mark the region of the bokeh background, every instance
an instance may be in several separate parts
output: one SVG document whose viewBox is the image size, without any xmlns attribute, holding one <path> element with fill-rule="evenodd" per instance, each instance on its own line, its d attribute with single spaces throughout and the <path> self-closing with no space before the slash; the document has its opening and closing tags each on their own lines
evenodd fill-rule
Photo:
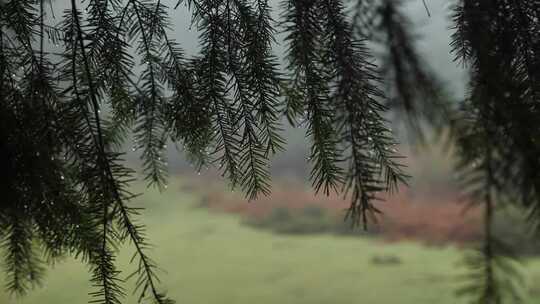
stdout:
<svg viewBox="0 0 540 304">
<path fill-rule="evenodd" d="M 410 184 L 378 204 L 383 213 L 366 231 L 352 228 L 343 218 L 349 201 L 339 195 L 317 196 L 312 192 L 308 179 L 310 168 L 306 161 L 308 146 L 304 129 L 285 126 L 287 150 L 272 159 L 273 190 L 270 196 L 249 203 L 242 194 L 231 190 L 215 168 L 204 168 L 199 172 L 186 161 L 181 150 L 171 143 L 167 146 L 170 171 L 169 187 L 163 192 L 148 188 L 142 181 L 134 183 L 132 190 L 143 194 L 132 203 L 145 208 L 141 219 L 147 224 L 149 239 L 155 246 L 151 253 L 162 269 L 161 284 L 178 303 L 195 304 L 224 304 L 381 303 L 423 304 L 432 303 L 467 303 L 466 299 L 457 297 L 455 291 L 461 284 L 460 277 L 468 271 L 461 263 L 464 254 L 481 240 L 482 212 L 470 206 L 461 195 L 454 168 L 454 147 L 443 132 L 420 144 L 397 122 L 394 128 L 400 140 L 399 152 L 407 157 L 404 161 L 412 178 Z M 449 48 L 450 37 L 449 6 L 452 1 L 432 0 L 428 2 L 431 16 L 427 15 L 421 1 L 406 2 L 406 11 L 415 24 L 419 51 L 441 79 L 450 98 L 457 100 L 465 93 L 466 71 L 454 61 Z M 0 303 L 40 304 L 65 303 L 88 303 L 90 284 L 86 266 L 71 258 L 52 266 L 41 286 L 23 298 L 12 298 L 0 289 Z M 526 282 L 522 291 L 527 303 L 538 303 L 540 299 L 540 245 L 530 237 L 520 218 L 519 210 L 498 210 L 494 229 L 500 237 L 512 244 L 518 254 L 523 257 L 521 266 Z M 197 32 L 184 5 L 170 11 L 175 29 L 173 34 L 189 56 L 198 51 Z M 134 268 L 129 263 L 132 250 L 129 246 L 120 249 L 119 262 L 126 275 Z M 67 7 L 67 0 L 56 0 L 52 2 L 56 15 L 49 17 L 51 23 L 59 22 L 62 10 Z M 136 169 L 140 166 L 138 155 L 127 146 L 126 161 Z M 275 47 L 276 54 L 282 58 L 285 47 L 278 38 Z M 127 283 L 128 303 L 136 303 L 136 299 L 130 296 L 131 285 Z M 172 6 L 174 1 L 162 1 Z"/>
</svg>

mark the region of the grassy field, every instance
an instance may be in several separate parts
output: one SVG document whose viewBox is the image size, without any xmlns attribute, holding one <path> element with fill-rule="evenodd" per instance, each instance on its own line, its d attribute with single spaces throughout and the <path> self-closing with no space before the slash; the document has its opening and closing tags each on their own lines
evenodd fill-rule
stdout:
<svg viewBox="0 0 540 304">
<path fill-rule="evenodd" d="M 160 194 L 150 191 L 136 203 L 149 207 L 144 217 L 152 243 L 156 245 L 152 255 L 165 271 L 161 276 L 163 284 L 170 295 L 180 303 L 193 304 L 288 304 L 347 303 L 388 304 L 392 303 L 409 304 L 446 304 L 467 303 L 464 299 L 455 299 L 456 276 L 460 273 L 459 263 L 461 252 L 454 248 L 427 248 L 413 243 L 382 244 L 374 240 L 326 235 L 298 236 L 274 235 L 268 232 L 254 230 L 240 223 L 239 219 L 231 215 L 211 213 L 206 209 L 194 207 L 198 196 L 181 194 L 179 181 L 174 181 L 165 194 Z M 87 304 L 89 287 L 86 266 L 68 259 L 49 271 L 42 287 L 21 299 L 13 299 L 0 291 L 0 303 L 41 304 Z M 526 261 L 525 267 L 528 285 L 532 286 L 540 284 L 540 260 Z M 379 255 L 396 255 L 402 262 L 395 265 L 373 265 L 372 258 Z M 131 269 L 127 263 L 132 251 L 127 247 L 119 256 L 122 269 Z M 531 297 L 525 303 L 539 303 Z M 125 303 L 136 303 L 132 297 Z"/>
</svg>

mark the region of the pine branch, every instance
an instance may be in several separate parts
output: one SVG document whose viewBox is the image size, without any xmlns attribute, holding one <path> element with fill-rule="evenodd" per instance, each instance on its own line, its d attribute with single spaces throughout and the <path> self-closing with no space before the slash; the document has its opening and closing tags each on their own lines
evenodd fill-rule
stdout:
<svg viewBox="0 0 540 304">
<path fill-rule="evenodd" d="M 104 199 L 102 203 L 103 207 L 103 238 L 99 264 L 95 271 L 95 279 L 100 281 L 102 288 L 92 295 L 97 296 L 102 296 L 103 303 L 119 303 L 119 298 L 123 296 L 123 292 L 119 285 L 116 276 L 118 273 L 114 268 L 113 257 L 112 253 L 108 251 L 108 245 L 110 241 L 109 215 L 108 211 L 111 203 L 114 203 L 114 209 L 120 210 L 126 232 L 131 238 L 137 249 L 137 254 L 145 264 L 144 271 L 141 271 L 141 275 L 145 276 L 142 280 L 152 286 L 152 290 L 156 301 L 160 301 L 164 300 L 163 295 L 157 294 L 154 284 L 155 276 L 152 270 L 153 265 L 148 264 L 148 257 L 144 254 L 142 246 L 144 242 L 143 237 L 137 233 L 137 227 L 133 225 L 127 214 L 126 208 L 124 205 L 124 198 L 130 199 L 132 195 L 128 194 L 122 195 L 121 184 L 126 183 L 118 180 L 123 176 L 128 177 L 131 172 L 119 165 L 115 165 L 107 155 L 101 124 L 101 119 L 99 113 L 99 104 L 97 101 L 97 96 L 92 84 L 92 78 L 83 40 L 83 33 L 75 3 L 73 0 L 72 5 L 74 24 L 77 31 L 76 39 L 79 44 L 83 65 L 83 69 L 87 77 L 88 90 L 94 117 L 96 134 L 94 135 L 97 151 L 96 151 L 100 182 L 104 188 L 102 188 L 102 192 Z M 75 45 L 74 52 L 78 49 Z M 146 288 L 141 292 L 144 294 Z"/>
<path fill-rule="evenodd" d="M 222 46 L 224 36 L 220 29 L 220 24 L 222 24 L 222 20 L 218 14 L 218 7 L 210 7 L 207 15 L 204 16 L 203 22 L 208 25 L 208 29 L 203 32 L 201 36 L 203 44 L 202 57 L 199 63 L 200 67 L 198 74 L 203 99 L 209 100 L 209 110 L 212 116 L 214 133 L 213 138 L 216 143 L 216 149 L 215 154 L 221 153 L 217 160 L 221 164 L 218 166 L 224 170 L 223 174 L 227 175 L 233 188 L 240 182 L 240 167 L 238 150 L 240 149 L 238 140 L 235 136 L 236 128 L 229 113 L 234 113 L 234 109 L 229 104 L 226 98 L 224 73 L 226 72 L 225 52 Z"/>
<path fill-rule="evenodd" d="M 386 126 L 381 113 L 387 109 L 376 100 L 381 94 L 374 84 L 378 80 L 374 68 L 369 62 L 369 53 L 362 43 L 353 41 L 350 26 L 344 18 L 342 1 L 324 0 L 321 4 L 327 14 L 324 21 L 330 35 L 328 41 L 330 51 L 328 61 L 335 66 L 333 76 L 336 82 L 334 101 L 338 106 L 339 115 L 335 118 L 340 132 L 340 142 L 345 143 L 345 149 L 350 154 L 346 157 L 349 164 L 349 169 L 344 187 L 346 192 L 352 188 L 352 201 L 348 214 L 354 222 L 362 222 L 366 228 L 368 214 L 376 214 L 379 210 L 371 204 L 376 198 L 377 192 L 395 190 L 399 183 L 404 183 L 407 177 L 403 172 L 397 158 L 391 133 Z M 381 181 L 380 176 L 385 177 Z"/>
<path fill-rule="evenodd" d="M 451 125 L 453 117 L 452 106 L 449 101 L 445 100 L 444 90 L 437 77 L 430 69 L 429 65 L 422 59 L 415 45 L 416 40 L 411 29 L 415 27 L 403 11 L 403 2 L 399 0 L 382 0 L 371 3 L 371 7 L 360 7 L 355 11 L 359 24 L 353 23 L 353 33 L 360 39 L 366 38 L 382 49 L 380 72 L 385 81 L 389 91 L 387 105 L 397 121 L 404 121 L 412 133 L 421 140 L 424 140 L 426 131 L 425 125 L 440 130 Z M 369 24 L 362 23 L 361 14 L 370 16 Z M 359 5 L 365 1 L 359 1 Z"/>
<path fill-rule="evenodd" d="M 480 139 L 486 142 L 481 156 L 475 158 L 473 163 L 465 161 L 468 165 L 472 167 L 471 171 L 476 172 L 480 178 L 471 178 L 471 173 L 467 173 L 468 178 L 466 181 L 470 190 L 469 194 L 474 204 L 481 204 L 484 210 L 484 233 L 482 246 L 475 252 L 465 257 L 465 265 L 471 269 L 469 274 L 464 277 L 465 286 L 457 290 L 458 295 L 474 299 L 474 303 L 504 303 L 508 300 L 514 303 L 520 303 L 522 299 L 520 292 L 523 282 L 523 278 L 516 267 L 516 257 L 508 246 L 497 239 L 493 232 L 494 216 L 496 209 L 494 194 L 500 191 L 497 173 L 494 167 L 497 161 L 494 157 L 491 141 L 494 135 L 490 133 L 489 120 L 484 120 L 482 128 L 484 133 Z M 482 158 L 481 164 L 477 164 L 478 158 Z M 476 140 L 472 136 L 465 140 Z"/>
<path fill-rule="evenodd" d="M 22 296 L 31 288 L 35 285 L 40 283 L 42 278 L 44 269 L 39 258 L 37 257 L 33 243 L 32 233 L 28 224 L 24 219 L 24 210 L 17 210 L 17 214 L 13 214 L 12 223 L 3 223 L 4 229 L 2 233 L 2 240 L 1 245 L 5 250 L 4 262 L 7 275 L 6 289 L 17 296 Z"/>
<path fill-rule="evenodd" d="M 148 67 L 143 72 L 140 77 L 143 81 L 143 90 L 145 95 L 141 97 L 142 119 L 135 131 L 137 135 L 137 139 L 142 147 L 145 170 L 147 173 L 147 178 L 150 184 L 155 184 L 161 189 L 165 186 L 166 178 L 166 169 L 163 151 L 166 137 L 159 107 L 161 96 L 161 86 L 158 82 L 155 70 L 160 61 L 156 56 L 156 45 L 153 39 L 153 31 L 151 25 L 142 18 L 141 11 L 148 10 L 143 3 L 134 0 L 132 5 L 137 21 L 137 29 L 132 30 L 134 39 L 140 32 L 141 40 L 141 45 L 138 50 L 142 57 L 142 62 Z"/>
<path fill-rule="evenodd" d="M 332 190 L 337 190 L 342 181 L 342 171 L 338 163 L 340 159 L 340 152 L 337 146 L 337 136 L 333 124 L 335 118 L 330 98 L 329 77 L 326 70 L 322 68 L 322 56 L 321 52 L 322 46 L 318 43 L 324 33 L 319 20 L 317 3 L 312 1 L 290 1 L 283 5 L 287 12 L 284 16 L 288 35 L 285 40 L 289 42 L 288 58 L 289 62 L 289 70 L 293 71 L 294 77 L 292 90 L 297 91 L 302 99 L 302 106 L 296 105 L 292 107 L 304 108 L 308 130 L 308 135 L 312 142 L 311 152 L 309 159 L 313 164 L 310 176 L 314 187 L 318 193 L 321 189 L 327 194 Z M 295 102 L 294 98 L 288 102 Z"/>
<path fill-rule="evenodd" d="M 481 1 L 477 5 L 467 2 L 461 2 L 455 9 L 454 20 L 456 24 L 452 43 L 455 53 L 471 68 L 470 91 L 464 110 L 472 118 L 462 125 L 460 144 L 462 161 L 462 168 L 473 167 L 466 172 L 466 181 L 469 185 L 471 199 L 483 202 L 485 210 L 485 246 L 468 264 L 475 271 L 470 278 L 475 280 L 462 292 L 477 299 L 478 303 L 500 303 L 504 301 L 518 302 L 520 298 L 520 286 L 523 282 L 512 261 L 512 256 L 506 246 L 497 241 L 492 233 L 493 217 L 496 198 L 498 205 L 508 204 L 520 197 L 530 199 L 526 193 L 536 193 L 535 180 L 522 165 L 526 158 L 527 168 L 538 168 L 536 157 L 531 156 L 538 152 L 533 139 L 538 129 L 536 123 L 529 119 L 538 114 L 530 107 L 534 102 L 525 96 L 530 89 L 526 74 L 522 74 L 527 63 L 519 49 L 526 45 L 520 41 L 524 31 L 518 29 L 525 25 L 519 21 L 511 5 Z M 526 206 L 537 205 L 534 199 L 525 203 Z"/>
<path fill-rule="evenodd" d="M 101 202 L 102 210 L 102 238 L 98 264 L 94 267 L 93 282 L 100 288 L 91 294 L 98 301 L 105 304 L 115 304 L 119 303 L 124 294 L 119 284 L 119 280 L 117 277 L 119 273 L 115 268 L 114 263 L 114 256 L 110 250 L 111 238 L 111 230 L 109 222 L 110 193 L 106 190 L 114 190 L 109 188 L 109 182 L 103 172 L 99 174 L 99 181 L 103 183 L 103 188 L 98 190 L 104 190 L 103 197 Z M 108 170 L 108 161 L 105 157 L 105 148 L 100 124 L 99 109 L 99 105 L 94 88 L 85 46 L 83 38 L 83 31 L 79 19 L 80 17 L 75 0 L 71 0 L 71 4 L 73 28 L 75 34 L 74 39 L 73 52 L 77 55 L 77 48 L 79 48 L 82 60 L 84 73 L 85 73 L 88 87 L 88 93 L 94 113 L 95 128 L 89 124 L 90 130 L 95 129 L 97 133 L 92 135 L 94 139 L 97 151 L 96 156 L 100 170 Z M 72 59 L 74 67 L 73 70 L 74 79 L 73 83 L 77 83 L 76 76 L 76 64 L 74 55 Z M 87 122 L 90 123 L 90 119 L 87 115 Z M 79 94 L 76 88 L 75 89 L 76 94 Z"/>
</svg>

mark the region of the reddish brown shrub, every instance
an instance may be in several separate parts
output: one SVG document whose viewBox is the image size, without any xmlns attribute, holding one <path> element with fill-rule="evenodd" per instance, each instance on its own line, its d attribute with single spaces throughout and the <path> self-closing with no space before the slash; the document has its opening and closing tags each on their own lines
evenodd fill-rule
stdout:
<svg viewBox="0 0 540 304">
<path fill-rule="evenodd" d="M 386 201 L 379 203 L 379 207 L 383 213 L 379 218 L 377 230 L 389 241 L 405 240 L 419 240 L 429 244 L 443 244 L 447 243 L 464 244 L 476 240 L 480 237 L 481 215 L 478 209 L 470 209 L 464 212 L 464 204 L 458 202 L 457 197 L 448 196 L 438 197 L 415 197 L 403 190 L 401 193 L 388 197 Z M 241 195 L 228 192 L 216 191 L 206 194 L 205 204 L 209 209 L 238 214 L 248 219 L 263 218 L 270 215 L 272 211 L 278 208 L 287 208 L 293 213 L 311 206 L 320 207 L 338 216 L 343 216 L 348 206 L 348 200 L 336 195 L 329 196 L 315 195 L 305 186 L 299 183 L 290 182 L 286 185 L 279 185 L 275 187 L 271 196 L 261 198 L 257 201 L 247 202 Z"/>
</svg>

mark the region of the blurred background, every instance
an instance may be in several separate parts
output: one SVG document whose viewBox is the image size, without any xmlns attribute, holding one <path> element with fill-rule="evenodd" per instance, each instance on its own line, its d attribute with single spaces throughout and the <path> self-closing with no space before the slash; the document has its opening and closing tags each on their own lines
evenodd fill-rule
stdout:
<svg viewBox="0 0 540 304">
<path fill-rule="evenodd" d="M 426 304 L 466 303 L 465 299 L 456 296 L 455 291 L 461 284 L 459 278 L 467 269 L 459 264 L 464 254 L 481 240 L 482 213 L 462 200 L 454 169 L 453 147 L 444 134 L 431 137 L 421 145 L 398 124 L 393 127 L 402 144 L 398 147 L 411 177 L 410 184 L 378 204 L 383 213 L 366 231 L 351 227 L 344 217 L 349 200 L 340 196 L 318 196 L 313 193 L 308 180 L 310 168 L 307 163 L 308 145 L 304 129 L 288 127 L 285 123 L 286 150 L 272 160 L 273 190 L 270 196 L 249 202 L 239 193 L 231 190 L 215 168 L 204 168 L 199 172 L 186 161 L 181 150 L 173 144 L 168 145 L 170 172 L 169 186 L 163 193 L 147 188 L 142 181 L 134 183 L 133 190 L 142 194 L 132 203 L 145 208 L 141 216 L 148 229 L 148 236 L 154 247 L 151 254 L 162 269 L 161 282 L 171 297 L 180 303 L 223 304 L 381 303 Z M 408 1 L 405 9 L 415 24 L 419 50 L 443 82 L 451 99 L 463 98 L 466 80 L 465 71 L 453 61 L 450 53 L 449 0 L 432 0 L 428 2 L 431 16 L 427 15 L 421 1 Z M 0 303 L 88 303 L 89 277 L 85 265 L 69 258 L 50 269 L 43 285 L 22 299 L 11 298 L 0 289 Z M 522 270 L 527 281 L 523 292 L 527 303 L 537 303 L 540 298 L 540 244 L 529 237 L 517 210 L 500 210 L 497 214 L 495 233 L 514 246 L 516 253 L 523 257 Z M 183 5 L 171 12 L 175 28 L 173 35 L 190 56 L 197 52 L 197 31 L 190 26 L 190 15 Z M 126 274 L 134 267 L 129 264 L 131 248 L 120 248 L 119 262 Z M 58 22 L 67 1 L 57 0 L 52 2 Z M 128 148 L 127 161 L 134 167 L 140 166 L 137 153 Z M 282 57 L 285 46 L 278 40 L 275 47 L 276 54 Z M 128 303 L 137 303 L 128 291 Z"/>
</svg>

